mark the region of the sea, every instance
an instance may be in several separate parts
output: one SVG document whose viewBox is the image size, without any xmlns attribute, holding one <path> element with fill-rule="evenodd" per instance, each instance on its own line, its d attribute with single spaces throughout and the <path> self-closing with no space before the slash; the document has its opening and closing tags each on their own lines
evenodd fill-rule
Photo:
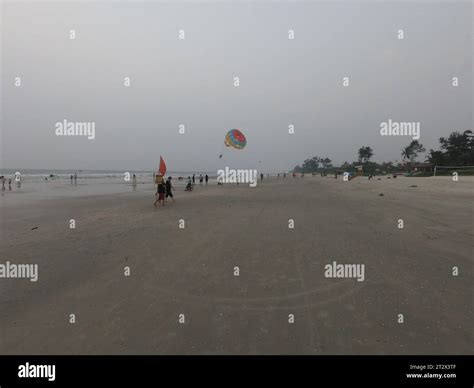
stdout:
<svg viewBox="0 0 474 388">
<path fill-rule="evenodd" d="M 77 174 L 78 179 L 85 180 L 124 180 L 127 173 L 131 176 L 136 175 L 137 179 L 148 179 L 153 180 L 154 171 L 134 170 L 125 171 L 123 170 L 75 170 L 53 169 L 0 169 L 0 176 L 13 179 L 18 172 L 21 176 L 21 180 L 34 181 L 43 181 L 46 177 L 49 180 L 70 180 L 71 175 Z M 216 178 L 216 171 L 211 172 L 209 171 L 167 171 L 166 176 L 170 176 L 174 179 L 178 179 L 179 177 L 186 178 L 196 173 L 196 176 L 208 174 L 211 178 Z"/>
<path fill-rule="evenodd" d="M 34 169 L 0 169 L 0 175 L 6 178 L 5 186 L 0 185 L 0 207 L 19 205 L 45 199 L 57 199 L 65 197 L 78 197 L 136 192 L 142 192 L 153 197 L 156 191 L 156 187 L 153 176 L 153 171 L 134 170 L 136 171 L 89 170 Z M 209 174 L 209 184 L 216 183 L 216 172 L 168 171 L 166 177 L 172 176 L 173 187 L 177 190 L 184 190 L 185 183 L 188 176 L 196 175 L 196 184 L 199 184 L 199 175 Z M 133 184 L 133 173 L 136 177 L 136 185 Z M 77 173 L 77 180 L 70 178 Z M 16 179 L 17 173 L 21 174 L 20 179 Z M 11 178 L 11 184 L 7 183 Z"/>
</svg>

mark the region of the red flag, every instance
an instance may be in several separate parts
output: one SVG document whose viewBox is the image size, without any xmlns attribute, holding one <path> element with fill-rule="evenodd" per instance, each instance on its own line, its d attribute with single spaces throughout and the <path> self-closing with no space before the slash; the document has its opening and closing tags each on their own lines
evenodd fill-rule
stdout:
<svg viewBox="0 0 474 388">
<path fill-rule="evenodd" d="M 165 175 L 166 171 L 166 165 L 162 157 L 160 155 L 160 157 L 159 174 L 163 176 Z"/>
</svg>

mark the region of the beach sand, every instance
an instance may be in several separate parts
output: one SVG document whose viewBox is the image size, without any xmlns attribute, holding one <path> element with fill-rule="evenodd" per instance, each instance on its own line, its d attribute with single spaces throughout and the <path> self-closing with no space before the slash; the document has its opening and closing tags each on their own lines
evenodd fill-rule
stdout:
<svg viewBox="0 0 474 388">
<path fill-rule="evenodd" d="M 25 279 L 0 279 L 0 304 L 1 308 L 0 353 L 5 354 L 438 354 L 472 354 L 473 344 L 473 207 L 474 179 L 461 177 L 458 183 L 443 177 L 369 180 L 360 177 L 348 182 L 326 178 L 307 176 L 303 178 L 267 178 L 254 189 L 246 185 L 198 186 L 192 194 L 177 188 L 175 202 L 158 209 L 153 208 L 153 185 L 139 185 L 136 191 L 99 195 L 65 196 L 0 205 L 1 225 L 0 262 L 39 264 L 39 278 L 36 283 Z M 365 280 L 325 278 L 324 265 L 333 263 L 365 263 Z M 69 219 L 76 219 L 76 230 L 69 229 Z M 397 219 L 404 219 L 404 230 L 397 229 Z M 124 266 L 130 266 L 131 276 L 124 276 Z M 459 267 L 459 276 L 452 276 L 453 266 Z M 288 219 L 294 219 L 294 229 L 288 229 Z M 69 323 L 70 314 L 76 314 L 76 323 Z M 185 229 L 179 229 L 179 219 L 185 220 Z M 398 314 L 404 314 L 404 323 L 398 323 Z M 179 323 L 179 314 L 184 314 L 185 324 Z M 294 323 L 288 323 L 289 314 L 294 314 Z M 233 276 L 236 265 L 241 275 Z"/>
</svg>

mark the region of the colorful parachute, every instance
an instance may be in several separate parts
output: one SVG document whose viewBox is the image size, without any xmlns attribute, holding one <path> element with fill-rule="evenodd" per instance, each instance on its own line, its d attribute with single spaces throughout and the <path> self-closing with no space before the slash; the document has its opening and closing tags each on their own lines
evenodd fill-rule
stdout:
<svg viewBox="0 0 474 388">
<path fill-rule="evenodd" d="M 224 144 L 228 147 L 232 146 L 234 148 L 239 149 L 243 149 L 246 145 L 246 139 L 242 132 L 238 129 L 231 129 L 226 133 Z"/>
</svg>

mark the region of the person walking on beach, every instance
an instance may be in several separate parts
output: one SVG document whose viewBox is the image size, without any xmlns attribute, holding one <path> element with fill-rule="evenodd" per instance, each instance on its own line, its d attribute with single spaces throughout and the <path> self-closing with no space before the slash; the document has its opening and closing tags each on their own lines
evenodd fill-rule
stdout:
<svg viewBox="0 0 474 388">
<path fill-rule="evenodd" d="M 73 176 L 71 173 L 70 177 L 70 181 L 72 185 L 73 183 Z"/>
<path fill-rule="evenodd" d="M 261 181 L 263 181 L 264 175 L 262 172 L 260 175 L 261 179 Z"/>
<path fill-rule="evenodd" d="M 6 178 L 3 176 L 0 177 L 0 178 L 2 182 L 2 191 L 5 191 L 5 186 Z"/>
<path fill-rule="evenodd" d="M 200 181 L 200 185 L 202 185 L 203 181 L 203 177 L 201 173 L 200 175 L 199 180 Z"/>
<path fill-rule="evenodd" d="M 166 188 L 164 183 L 162 182 L 161 182 L 158 184 L 156 196 L 157 198 L 155 202 L 154 201 L 154 206 L 157 207 L 157 203 L 162 203 L 162 206 L 164 206 L 165 196 Z"/>
<path fill-rule="evenodd" d="M 10 177 L 8 181 L 9 187 L 9 191 L 13 190 L 12 189 L 11 185 L 12 181 Z"/>
<path fill-rule="evenodd" d="M 207 186 L 208 184 L 209 177 L 207 173 L 205 176 L 205 182 Z"/>
<path fill-rule="evenodd" d="M 171 198 L 174 203 L 174 198 L 172 192 L 173 189 L 174 191 L 174 188 L 171 181 L 172 179 L 171 175 L 167 180 L 165 185 L 166 187 L 166 193 L 165 198 L 171 197 Z"/>
<path fill-rule="evenodd" d="M 192 179 L 192 183 L 194 186 L 195 182 L 195 174 L 193 174 Z"/>
<path fill-rule="evenodd" d="M 74 180 L 77 185 L 77 173 L 75 173 L 74 176 Z"/>
</svg>

